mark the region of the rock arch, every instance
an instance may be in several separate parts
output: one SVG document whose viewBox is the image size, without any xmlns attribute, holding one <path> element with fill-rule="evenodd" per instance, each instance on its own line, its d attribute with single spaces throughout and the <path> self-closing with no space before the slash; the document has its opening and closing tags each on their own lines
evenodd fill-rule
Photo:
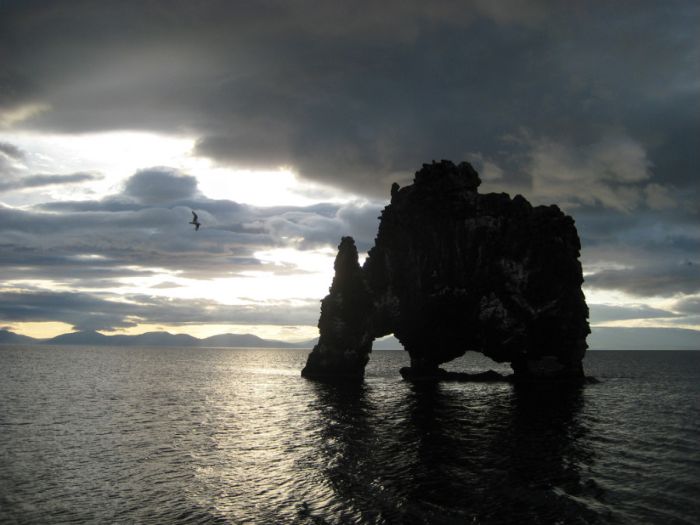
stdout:
<svg viewBox="0 0 700 525">
<path fill-rule="evenodd" d="M 580 242 L 573 220 L 554 205 L 533 207 L 520 194 L 511 199 L 506 193 L 478 194 L 479 176 L 470 164 L 444 161 L 423 165 L 409 186 L 392 185 L 390 204 L 383 210 L 376 240 L 363 267 L 359 267 L 357 250 L 351 236 L 342 238 L 335 262 L 335 275 L 328 295 L 322 301 L 319 323 L 320 337 L 301 374 L 309 378 L 362 380 L 374 339 L 394 333 L 411 357 L 410 375 L 439 376 L 439 366 L 471 350 L 480 352 L 499 362 L 510 362 L 516 379 L 583 379 L 582 360 L 587 347 L 588 309 L 581 288 Z"/>
</svg>

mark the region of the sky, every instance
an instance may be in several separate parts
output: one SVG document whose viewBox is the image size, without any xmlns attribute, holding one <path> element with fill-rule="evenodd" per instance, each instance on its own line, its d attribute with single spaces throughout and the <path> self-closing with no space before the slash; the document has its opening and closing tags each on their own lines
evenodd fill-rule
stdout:
<svg viewBox="0 0 700 525">
<path fill-rule="evenodd" d="M 481 192 L 521 194 L 535 204 L 557 204 L 574 217 L 581 238 L 584 289 L 591 311 L 592 347 L 700 348 L 700 38 L 700 5 L 693 1 L 464 1 L 440 2 L 184 1 L 3 1 L 0 9 L 0 328 L 40 338 L 77 330 L 135 334 L 159 329 L 202 337 L 229 332 L 300 342 L 317 336 L 318 305 L 331 283 L 333 258 L 342 235 L 353 235 L 362 255 L 373 244 L 380 210 L 388 203 L 390 183 L 408 184 L 423 162 L 444 159 L 472 162 L 482 176 Z M 198 213 L 202 229 L 193 231 L 191 209 Z"/>
</svg>

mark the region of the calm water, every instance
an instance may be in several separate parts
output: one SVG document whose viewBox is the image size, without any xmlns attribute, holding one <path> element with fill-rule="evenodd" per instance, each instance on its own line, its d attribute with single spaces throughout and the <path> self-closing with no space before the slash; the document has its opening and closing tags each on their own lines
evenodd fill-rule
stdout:
<svg viewBox="0 0 700 525">
<path fill-rule="evenodd" d="M 407 362 L 404 352 L 374 352 L 364 386 L 338 389 L 299 378 L 307 350 L 177 349 L 0 346 L 0 522 L 5 523 L 361 523 L 665 523 L 700 523 L 700 352 L 588 352 L 586 371 L 604 381 L 573 393 L 522 391 L 506 384 L 444 384 L 419 388 L 401 380 L 397 370 Z M 470 355 L 449 368 L 470 371 L 507 368 Z"/>
</svg>

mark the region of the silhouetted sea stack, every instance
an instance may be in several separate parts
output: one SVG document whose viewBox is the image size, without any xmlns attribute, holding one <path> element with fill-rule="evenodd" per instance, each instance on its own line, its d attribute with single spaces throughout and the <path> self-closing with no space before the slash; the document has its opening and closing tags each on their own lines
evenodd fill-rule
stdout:
<svg viewBox="0 0 700 525">
<path fill-rule="evenodd" d="M 321 302 L 321 313 L 318 325 L 320 332 L 319 341 L 309 356 L 301 375 L 317 378 L 324 377 L 360 380 L 364 377 L 364 369 L 368 361 L 374 337 L 370 324 L 373 310 L 373 300 L 358 262 L 358 254 L 354 241 L 351 237 L 343 237 L 334 263 L 335 274 L 329 293 Z"/>
<path fill-rule="evenodd" d="M 328 296 L 322 300 L 319 341 L 310 354 L 302 375 L 309 378 L 362 379 L 374 338 L 394 333 L 410 356 L 410 369 L 401 370 L 405 378 L 444 378 L 444 373 L 437 366 L 463 355 L 468 349 L 479 352 L 499 362 L 511 362 L 515 381 L 583 380 L 582 359 L 587 348 L 588 310 L 581 288 L 580 242 L 573 220 L 554 205 L 534 207 L 519 194 L 512 199 L 505 193 L 478 194 L 479 176 L 470 164 L 445 161 L 425 165 L 416 174 L 412 185 L 400 188 L 395 183 L 391 189 L 391 202 L 382 212 L 377 238 L 362 269 L 359 265 L 353 238 L 343 237 L 335 263 L 335 276 Z"/>
</svg>

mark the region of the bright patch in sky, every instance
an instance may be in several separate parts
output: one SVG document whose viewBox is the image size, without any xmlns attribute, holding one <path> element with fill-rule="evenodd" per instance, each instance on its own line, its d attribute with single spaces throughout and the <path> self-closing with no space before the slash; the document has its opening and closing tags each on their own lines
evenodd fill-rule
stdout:
<svg viewBox="0 0 700 525">
<path fill-rule="evenodd" d="M 63 322 L 17 322 L 10 324 L 11 331 L 18 334 L 41 339 L 47 339 L 66 333 L 73 331 L 71 325 Z"/>
<path fill-rule="evenodd" d="M 321 199 L 327 202 L 348 202 L 358 197 L 324 186 L 307 182 L 301 183 L 289 168 L 281 167 L 276 170 L 254 170 L 219 166 L 207 159 L 192 155 L 196 140 L 191 137 L 166 135 L 143 132 L 121 131 L 73 135 L 26 132 L 0 132 L 0 141 L 14 144 L 27 154 L 18 169 L 23 175 L 48 174 L 92 173 L 100 176 L 96 180 L 75 185 L 18 191 L 3 197 L 5 203 L 16 206 L 45 202 L 47 197 L 53 200 L 82 200 L 117 193 L 125 181 L 137 171 L 149 167 L 166 166 L 197 177 L 199 190 L 207 197 L 213 199 L 225 199 L 257 206 L 302 206 L 317 203 Z"/>
<path fill-rule="evenodd" d="M 112 291 L 123 295 L 143 293 L 146 289 L 150 295 L 180 299 L 207 299 L 230 305 L 251 304 L 267 301 L 280 301 L 293 299 L 301 301 L 318 300 L 327 294 L 333 275 L 333 263 L 335 255 L 330 249 L 301 251 L 290 249 L 276 249 L 255 253 L 256 258 L 272 264 L 271 271 L 242 271 L 238 276 L 204 279 L 193 279 L 181 277 L 174 273 L 164 269 L 158 270 L 156 275 L 145 277 L 121 278 L 122 286 Z M 171 285 L 158 286 L 165 282 Z"/>
</svg>

